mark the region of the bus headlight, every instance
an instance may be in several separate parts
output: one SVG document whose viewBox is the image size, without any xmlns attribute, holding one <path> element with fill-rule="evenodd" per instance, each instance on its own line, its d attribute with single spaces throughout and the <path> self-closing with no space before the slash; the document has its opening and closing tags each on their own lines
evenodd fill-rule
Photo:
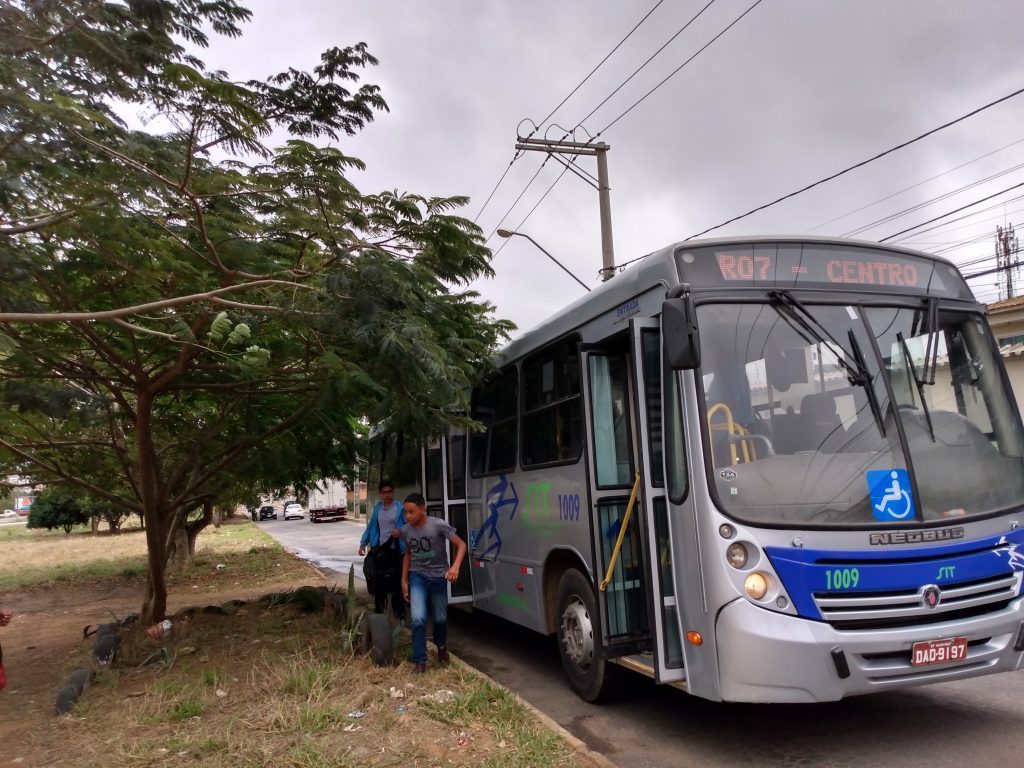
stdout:
<svg viewBox="0 0 1024 768">
<path fill-rule="evenodd" d="M 756 600 L 761 600 L 767 594 L 768 588 L 768 579 L 763 573 L 757 572 L 753 572 L 747 576 L 744 582 L 744 590 L 751 599 Z"/>
<path fill-rule="evenodd" d="M 744 544 L 740 542 L 735 542 L 730 544 L 726 551 L 726 558 L 729 565 L 736 569 L 742 569 L 746 566 L 749 556 L 748 550 Z"/>
</svg>

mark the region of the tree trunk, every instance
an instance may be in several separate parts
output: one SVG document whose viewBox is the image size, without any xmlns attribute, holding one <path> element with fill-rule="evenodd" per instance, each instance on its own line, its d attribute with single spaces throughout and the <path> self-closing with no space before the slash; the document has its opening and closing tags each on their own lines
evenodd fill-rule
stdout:
<svg viewBox="0 0 1024 768">
<path fill-rule="evenodd" d="M 223 519 L 223 513 L 222 508 L 218 506 L 214 511 L 213 524 L 215 528 L 220 529 Z"/>
<path fill-rule="evenodd" d="M 145 627 L 165 619 L 167 603 L 166 572 L 166 547 L 159 514 L 153 510 L 147 510 L 144 516 L 148 555 L 148 575 L 146 593 L 141 613 L 141 620 Z"/>
<path fill-rule="evenodd" d="M 179 510 L 175 517 L 173 533 L 170 538 L 168 552 L 168 563 L 175 567 L 184 569 L 192 566 L 195 553 L 196 541 L 200 533 L 214 521 L 214 506 L 212 498 L 204 498 L 202 502 L 203 506 L 203 513 L 202 517 L 191 522 L 187 521 L 187 510 Z"/>
<path fill-rule="evenodd" d="M 203 499 L 203 517 L 190 523 L 186 527 L 190 556 L 194 556 L 195 552 L 196 541 L 200 533 L 214 521 L 214 504 L 212 498 L 208 497 Z"/>
<path fill-rule="evenodd" d="M 146 595 L 140 616 L 145 626 L 165 619 L 167 604 L 166 566 L 167 560 L 167 535 L 172 516 L 166 506 L 166 495 L 159 476 L 159 464 L 152 434 L 152 394 L 144 389 L 139 392 L 136 407 L 136 438 L 137 442 L 139 487 L 144 517 L 147 546 L 148 576 Z"/>
<path fill-rule="evenodd" d="M 99 531 L 99 527 L 100 519 L 98 516 L 94 516 L 90 519 L 91 527 L 91 531 L 93 535 L 97 535 Z"/>
<path fill-rule="evenodd" d="M 187 531 L 185 526 L 178 526 L 174 533 L 169 545 L 168 552 L 168 565 L 178 570 L 185 570 L 192 566 L 192 558 L 194 551 L 190 544 Z"/>
</svg>

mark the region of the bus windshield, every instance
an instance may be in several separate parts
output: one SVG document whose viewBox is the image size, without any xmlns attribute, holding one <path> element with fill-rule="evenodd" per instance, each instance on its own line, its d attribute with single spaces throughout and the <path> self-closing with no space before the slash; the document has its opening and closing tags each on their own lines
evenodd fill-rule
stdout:
<svg viewBox="0 0 1024 768">
<path fill-rule="evenodd" d="M 758 525 L 833 526 L 924 523 L 991 513 L 1024 504 L 1024 434 L 1006 385 L 995 345 L 980 316 L 923 302 L 920 307 L 805 305 L 778 294 L 772 301 L 704 304 L 697 309 L 702 355 L 701 379 L 709 445 L 707 451 L 719 503 L 727 514 Z"/>
</svg>

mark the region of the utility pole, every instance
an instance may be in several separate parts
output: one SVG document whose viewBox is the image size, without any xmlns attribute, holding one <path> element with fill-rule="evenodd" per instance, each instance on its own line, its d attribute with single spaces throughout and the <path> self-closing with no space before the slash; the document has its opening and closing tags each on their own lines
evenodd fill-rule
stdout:
<svg viewBox="0 0 1024 768">
<path fill-rule="evenodd" d="M 600 219 L 602 243 L 602 267 L 599 274 L 602 281 L 606 281 L 612 277 L 615 271 L 607 161 L 607 153 L 611 146 L 603 142 L 587 143 L 517 137 L 516 149 L 530 151 L 542 151 L 552 156 L 586 182 L 597 189 L 599 194 Z M 591 155 L 597 158 L 597 173 L 596 184 L 593 176 L 577 168 L 573 162 L 567 162 L 556 155 Z"/>
<path fill-rule="evenodd" d="M 1006 296 L 1001 298 L 1009 299 L 1014 297 L 1014 288 L 1013 284 L 1014 272 L 1018 265 L 1018 243 L 1012 224 L 1008 224 L 1006 228 L 997 225 L 996 236 L 996 254 L 997 268 L 1005 271 L 1005 286 Z M 1000 292 L 1002 294 L 1002 285 Z"/>
</svg>

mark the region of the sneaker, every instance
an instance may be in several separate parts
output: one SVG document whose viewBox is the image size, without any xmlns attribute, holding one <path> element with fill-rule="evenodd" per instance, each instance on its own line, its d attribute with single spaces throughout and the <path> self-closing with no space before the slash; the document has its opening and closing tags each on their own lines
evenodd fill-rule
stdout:
<svg viewBox="0 0 1024 768">
<path fill-rule="evenodd" d="M 450 661 L 450 655 L 446 647 L 439 647 L 437 653 L 437 659 L 439 664 L 448 664 Z"/>
<path fill-rule="evenodd" d="M 424 662 L 419 662 L 414 664 L 413 672 L 416 674 L 422 674 L 426 673 L 427 669 L 427 664 Z"/>
</svg>

